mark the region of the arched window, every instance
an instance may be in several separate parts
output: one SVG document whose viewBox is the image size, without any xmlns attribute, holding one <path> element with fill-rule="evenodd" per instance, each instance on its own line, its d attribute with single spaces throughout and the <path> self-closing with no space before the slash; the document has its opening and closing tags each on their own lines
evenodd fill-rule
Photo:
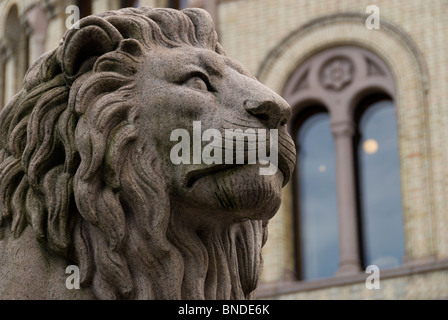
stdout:
<svg viewBox="0 0 448 320">
<path fill-rule="evenodd" d="M 314 107 L 310 109 L 317 112 L 308 116 L 299 129 L 296 138 L 298 150 L 296 169 L 298 188 L 300 222 L 298 226 L 300 232 L 299 247 L 299 256 L 300 262 L 298 270 L 301 279 L 308 280 L 330 277 L 337 271 L 339 258 L 338 243 L 338 227 L 337 204 L 334 156 L 334 145 L 330 128 L 330 115 L 319 107 Z"/>
<path fill-rule="evenodd" d="M 376 264 L 383 269 L 401 265 L 404 252 L 404 240 L 402 216 L 397 126 L 393 101 L 395 93 L 393 77 L 386 64 L 373 53 L 363 48 L 352 46 L 340 46 L 327 49 L 317 53 L 300 65 L 287 82 L 283 95 L 293 108 L 293 116 L 289 125 L 298 147 L 298 162 L 296 169 L 294 214 L 297 222 L 295 227 L 297 243 L 297 262 L 298 280 L 311 280 L 340 275 L 356 274 L 370 264 Z M 320 112 L 324 109 L 328 110 L 328 114 Z"/>
<path fill-rule="evenodd" d="M 9 10 L 6 20 L 6 25 L 4 41 L 2 51 L 2 71 L 2 94 L 0 104 L 0 110 L 17 93 L 21 86 L 23 77 L 28 67 L 28 48 L 28 36 L 26 30 L 26 26 L 20 22 L 18 10 L 16 5 L 13 5 Z"/>
<path fill-rule="evenodd" d="M 398 150 L 398 137 L 394 103 L 388 96 L 377 95 L 372 97 L 367 97 L 358 107 L 356 116 L 357 120 L 357 135 L 355 139 L 357 146 L 359 205 L 359 215 L 362 239 L 362 259 L 364 266 L 373 264 L 383 268 L 399 267 L 402 263 L 404 251 L 404 245 L 400 177 L 400 168 Z"/>
<path fill-rule="evenodd" d="M 26 21 L 28 28 L 27 32 L 28 36 L 29 53 L 28 54 L 28 65 L 32 65 L 41 55 L 45 53 L 45 46 L 47 35 L 47 30 L 49 23 L 48 15 L 48 11 L 40 4 L 36 4 L 26 12 Z"/>
<path fill-rule="evenodd" d="M 1 41 L 0 44 L 0 112 L 1 110 L 5 104 L 5 88 L 6 90 L 5 78 L 7 55 L 7 47 L 5 43 L 6 42 Z"/>
</svg>

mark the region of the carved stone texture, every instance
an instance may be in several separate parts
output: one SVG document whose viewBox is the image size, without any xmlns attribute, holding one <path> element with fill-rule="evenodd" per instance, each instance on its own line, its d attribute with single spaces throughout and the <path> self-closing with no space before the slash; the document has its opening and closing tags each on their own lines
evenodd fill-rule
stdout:
<svg viewBox="0 0 448 320">
<path fill-rule="evenodd" d="M 329 62 L 325 63 L 322 69 L 321 74 L 321 82 L 323 86 L 328 89 L 333 89 L 338 91 L 342 89 L 352 81 L 353 77 L 353 63 L 348 59 L 343 57 L 339 57 L 330 60 Z"/>
<path fill-rule="evenodd" d="M 289 105 L 278 95 L 260 83 L 239 63 L 225 56 L 208 13 L 199 9 L 175 10 L 171 9 L 129 8 L 87 17 L 80 21 L 80 28 L 68 30 L 58 48 L 42 56 L 30 69 L 24 79 L 24 87 L 0 114 L 0 218 L 2 237 L 0 244 L 0 298 L 67 299 L 240 299 L 253 298 L 262 266 L 261 250 L 267 238 L 267 223 L 280 207 L 282 188 L 289 179 L 295 163 L 295 148 L 285 126 L 291 112 Z M 178 142 L 169 140 L 173 129 L 183 128 L 191 132 L 193 121 L 201 121 L 202 130 L 233 128 L 279 129 L 278 171 L 273 175 L 259 175 L 259 164 L 229 165 L 184 164 L 174 165 L 170 159 L 170 150 Z M 80 289 L 67 290 L 65 269 L 70 264 L 80 268 Z"/>
</svg>

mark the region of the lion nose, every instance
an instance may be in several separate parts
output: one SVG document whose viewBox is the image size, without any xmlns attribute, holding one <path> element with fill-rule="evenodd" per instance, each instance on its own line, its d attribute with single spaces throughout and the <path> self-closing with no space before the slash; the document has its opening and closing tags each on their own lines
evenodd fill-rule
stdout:
<svg viewBox="0 0 448 320">
<path fill-rule="evenodd" d="M 281 99 L 275 99 L 262 101 L 252 100 L 244 100 L 244 107 L 247 112 L 253 116 L 257 118 L 265 125 L 270 129 L 275 129 L 287 123 L 291 116 L 291 109 L 287 102 L 280 98 Z"/>
</svg>

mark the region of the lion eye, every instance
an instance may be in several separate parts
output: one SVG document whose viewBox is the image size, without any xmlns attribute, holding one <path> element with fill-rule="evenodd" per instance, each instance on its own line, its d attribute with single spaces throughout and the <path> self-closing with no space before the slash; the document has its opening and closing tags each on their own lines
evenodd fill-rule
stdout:
<svg viewBox="0 0 448 320">
<path fill-rule="evenodd" d="M 207 77 L 206 76 L 201 74 L 196 73 L 194 74 L 189 76 L 187 80 L 183 82 L 183 85 L 185 85 L 193 89 L 204 91 L 206 91 L 215 92 L 214 88 L 211 85 Z"/>
<path fill-rule="evenodd" d="M 193 77 L 189 79 L 184 83 L 184 84 L 191 88 L 200 90 L 207 91 L 207 85 L 205 82 L 205 81 L 198 77 Z"/>
</svg>

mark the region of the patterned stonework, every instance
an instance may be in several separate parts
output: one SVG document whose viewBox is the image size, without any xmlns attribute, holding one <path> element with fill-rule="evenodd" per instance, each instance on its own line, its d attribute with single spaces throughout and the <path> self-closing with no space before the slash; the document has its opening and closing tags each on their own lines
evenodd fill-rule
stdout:
<svg viewBox="0 0 448 320">
<path fill-rule="evenodd" d="M 337 91 L 341 90 L 352 81 L 353 75 L 353 65 L 351 61 L 345 58 L 340 58 L 332 59 L 323 66 L 321 74 L 321 83 L 325 88 L 329 89 L 333 89 Z"/>
</svg>

